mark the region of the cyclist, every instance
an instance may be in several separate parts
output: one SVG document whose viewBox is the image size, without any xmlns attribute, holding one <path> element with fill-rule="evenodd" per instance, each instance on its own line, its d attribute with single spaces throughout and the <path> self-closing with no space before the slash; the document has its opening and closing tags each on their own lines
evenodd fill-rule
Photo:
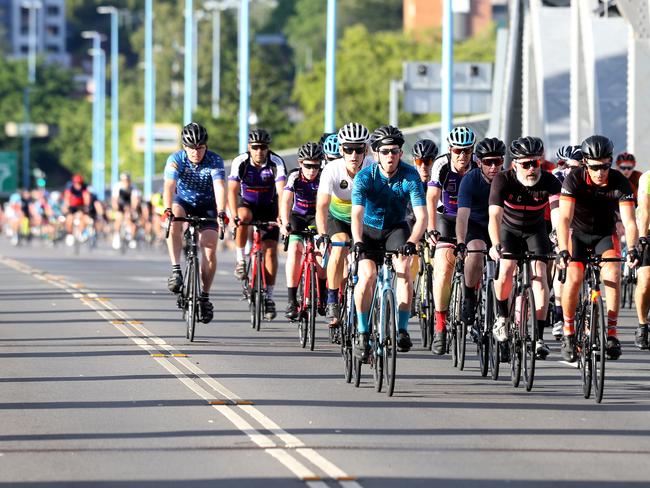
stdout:
<svg viewBox="0 0 650 488">
<path fill-rule="evenodd" d="M 428 235 L 432 244 L 436 245 L 434 260 L 435 277 L 433 287 L 433 294 L 435 306 L 435 320 L 432 352 L 438 356 L 446 352 L 446 315 L 450 299 L 451 283 L 455 259 L 453 252 L 456 241 L 456 227 L 457 197 L 461 181 L 467 172 L 477 167 L 474 158 L 473 153 L 476 136 L 471 128 L 460 126 L 453 129 L 448 136 L 449 153 L 439 156 L 434 162 L 426 196 L 428 216 Z"/>
<path fill-rule="evenodd" d="M 119 182 L 112 188 L 111 199 L 111 204 L 113 212 L 114 224 L 114 232 L 112 244 L 114 249 L 119 249 L 121 245 L 121 240 L 120 231 L 123 224 L 129 228 L 129 232 L 133 239 L 136 233 L 136 225 L 134 220 L 135 212 L 139 205 L 139 193 L 132 183 L 130 175 L 127 171 L 120 174 Z"/>
<path fill-rule="evenodd" d="M 402 161 L 404 137 L 398 128 L 389 125 L 380 127 L 375 147 L 379 155 L 379 161 L 361 170 L 355 178 L 352 193 L 352 229 L 355 253 L 359 260 L 358 279 L 354 292 L 359 321 L 358 326 L 359 338 L 355 348 L 355 355 L 364 362 L 369 356 L 369 315 L 377 271 L 383 259 L 381 251 L 399 249 L 402 253 L 393 260 L 397 279 L 396 283 L 397 319 L 398 334 L 397 349 L 401 352 L 408 352 L 412 346 L 408 331 L 408 322 L 410 315 L 413 283 L 410 278 L 410 257 L 416 253 L 416 246 L 425 231 L 427 221 L 425 197 L 419 175 L 413 167 Z M 416 220 L 411 231 L 406 221 L 406 206 L 410 200 Z"/>
<path fill-rule="evenodd" d="M 628 259 L 631 267 L 638 265 L 639 254 L 636 248 L 638 235 L 634 212 L 634 198 L 630 182 L 620 172 L 611 170 L 613 149 L 613 143 L 606 136 L 594 135 L 584 140 L 581 146 L 585 165 L 569 174 L 563 182 L 558 228 L 558 245 L 561 257 L 559 265 L 568 269 L 562 296 L 564 327 L 561 349 L 564 360 L 571 362 L 576 361 L 576 346 L 574 322 L 580 287 L 584 276 L 584 260 L 591 250 L 604 257 L 620 257 L 620 245 L 616 225 L 618 211 L 624 227 L 629 250 Z M 617 360 L 621 354 L 620 342 L 617 337 L 617 326 L 619 307 L 620 277 L 620 264 L 615 262 L 602 263 L 602 280 L 606 290 L 608 339 L 606 351 L 608 359 Z"/>
<path fill-rule="evenodd" d="M 648 314 L 650 311 L 650 171 L 646 171 L 641 177 L 639 181 L 638 204 L 637 215 L 639 228 L 639 232 L 643 235 L 643 254 L 637 276 L 637 284 L 635 292 L 635 299 L 639 325 L 635 333 L 635 345 L 642 350 L 646 350 L 649 348 L 648 337 Z"/>
<path fill-rule="evenodd" d="M 200 228 L 199 245 L 201 249 L 201 280 L 202 288 L 199 300 L 199 310 L 200 320 L 205 324 L 213 319 L 213 307 L 209 300 L 209 294 L 216 270 L 217 226 L 226 226 L 225 217 L 226 200 L 224 163 L 220 155 L 208 150 L 208 134 L 205 128 L 198 123 L 192 122 L 183 127 L 181 135 L 183 149 L 171 154 L 167 160 L 164 172 L 164 187 L 163 196 L 165 208 L 164 221 L 168 221 L 176 216 L 181 217 L 192 216 L 196 217 L 219 218 L 219 224 L 205 223 Z M 184 285 L 180 264 L 180 257 L 182 246 L 182 222 L 173 223 L 167 244 L 172 265 L 172 273 L 168 281 L 169 290 L 174 293 L 179 293 Z"/>
<path fill-rule="evenodd" d="M 86 219 L 91 203 L 91 197 L 83 178 L 80 174 L 75 174 L 64 191 L 64 207 L 66 210 L 66 221 L 65 225 L 67 234 L 66 239 L 66 243 L 71 246 L 74 242 L 74 236 L 72 235 L 73 227 L 73 221 L 76 216 L 80 221 L 80 232 L 82 232 L 87 223 Z"/>
<path fill-rule="evenodd" d="M 286 178 L 285 166 L 282 158 L 270 150 L 271 136 L 265 129 L 254 129 L 249 132 L 248 141 L 248 150 L 233 159 L 228 185 L 228 201 L 231 213 L 235 220 L 235 224 L 242 222 L 259 221 L 274 222 L 278 220 L 278 203 L 283 191 Z M 265 318 L 270 321 L 276 317 L 276 310 L 273 298 L 274 287 L 277 271 L 277 245 L 279 237 L 279 227 L 270 227 L 262 233 L 264 253 L 267 293 L 265 304 Z M 249 234 L 249 227 L 238 227 L 236 233 L 235 241 L 236 247 L 236 260 L 235 275 L 240 281 L 246 277 L 245 248 Z"/>
<path fill-rule="evenodd" d="M 325 164 L 337 160 L 341 158 L 338 136 L 336 133 L 334 133 L 327 136 L 324 140 L 322 144 L 325 157 Z"/>
<path fill-rule="evenodd" d="M 286 275 L 288 295 L 288 302 L 285 317 L 294 321 L 298 316 L 298 310 L 297 291 L 300 278 L 300 272 L 302 249 L 303 245 L 299 234 L 315 224 L 316 202 L 322 162 L 325 156 L 321 143 L 308 142 L 299 148 L 298 155 L 299 169 L 290 173 L 285 186 L 280 207 L 281 231 L 284 236 L 289 239 L 289 243 L 286 267 Z M 326 282 L 323 271 L 319 269 L 319 287 L 322 292 L 321 300 L 325 299 Z M 324 313 L 324 306 L 319 303 L 319 307 Z"/>
<path fill-rule="evenodd" d="M 465 299 L 462 310 L 464 323 L 472 326 L 473 337 L 477 339 L 478 333 L 474 324 L 474 317 L 476 306 L 476 289 L 482 276 L 483 266 L 483 256 L 479 253 L 464 254 L 466 250 L 486 250 L 491 247 L 491 243 L 488 230 L 488 213 L 490 189 L 494 177 L 502 170 L 506 148 L 504 143 L 497 138 L 486 138 L 477 143 L 475 151 L 478 162 L 478 168 L 472 170 L 461 180 L 458 196 L 458 206 L 456 223 L 457 253 L 465 258 L 465 288 L 464 293 Z"/>
<path fill-rule="evenodd" d="M 319 235 L 318 242 L 318 247 L 326 247 L 330 240 L 334 242 L 349 242 L 352 236 L 351 229 L 351 198 L 353 186 L 353 178 L 365 165 L 364 161 L 367 153 L 367 144 L 370 135 L 368 129 L 360 123 L 352 122 L 342 126 L 337 135 L 342 158 L 326 165 L 321 174 L 317 197 L 316 212 L 316 224 Z M 331 326 L 338 324 L 339 310 L 339 288 L 343 280 L 345 269 L 345 264 L 348 251 L 346 247 L 332 247 L 327 265 L 327 294 L 326 317 Z"/>
<path fill-rule="evenodd" d="M 636 159 L 634 155 L 627 152 L 622 152 L 616 158 L 616 164 L 617 168 L 629 181 L 632 187 L 633 193 L 636 201 L 638 192 L 640 176 L 643 174 L 639 171 L 634 169 L 636 165 Z"/>
<path fill-rule="evenodd" d="M 544 216 L 547 206 L 551 206 L 551 220 L 555 224 L 557 220 L 559 195 L 561 190 L 561 184 L 552 174 L 541 169 L 544 147 L 542 140 L 536 137 L 521 137 L 510 144 L 510 152 L 513 158 L 514 167 L 495 176 L 491 186 L 489 200 L 489 234 L 492 244 L 489 256 L 498 261 L 502 252 L 517 254 L 529 251 L 537 255 L 548 255 L 551 250 L 551 245 L 545 224 Z M 534 259 L 531 263 L 532 277 L 532 289 L 535 303 L 538 328 L 538 340 L 535 347 L 536 356 L 544 360 L 550 352 L 543 340 L 543 332 L 546 325 L 546 321 L 549 292 L 546 261 Z M 497 319 L 493 329 L 493 334 L 498 341 L 505 342 L 508 338 L 509 298 L 512 290 L 513 276 L 517 262 L 509 259 L 501 259 L 499 277 L 494 281 L 497 307 Z"/>
</svg>

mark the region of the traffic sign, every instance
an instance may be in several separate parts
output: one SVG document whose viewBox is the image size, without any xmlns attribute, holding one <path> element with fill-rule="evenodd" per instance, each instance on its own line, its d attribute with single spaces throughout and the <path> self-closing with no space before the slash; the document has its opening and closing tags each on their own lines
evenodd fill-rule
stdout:
<svg viewBox="0 0 650 488">
<path fill-rule="evenodd" d="M 25 123 L 7 122 L 5 125 L 5 132 L 8 137 L 21 137 L 25 135 L 29 135 L 32 137 L 48 137 L 49 133 L 49 127 L 47 124 L 37 123 Z"/>
<path fill-rule="evenodd" d="M 154 152 L 173 152 L 179 150 L 181 145 L 180 136 L 182 127 L 178 124 L 161 123 L 159 124 L 154 124 L 153 131 L 153 140 Z M 145 124 L 134 124 L 133 129 L 133 144 L 134 150 L 141 152 L 145 152 L 146 128 Z"/>
<path fill-rule="evenodd" d="M 17 152 L 4 152 L 0 151 L 0 193 L 13 193 L 17 188 L 17 166 L 18 156 Z"/>
</svg>

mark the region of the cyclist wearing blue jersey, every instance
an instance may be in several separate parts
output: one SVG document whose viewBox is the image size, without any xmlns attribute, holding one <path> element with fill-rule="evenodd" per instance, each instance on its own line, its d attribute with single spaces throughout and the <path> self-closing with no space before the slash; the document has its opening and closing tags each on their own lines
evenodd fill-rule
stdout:
<svg viewBox="0 0 650 488">
<path fill-rule="evenodd" d="M 358 281 L 354 291 L 356 307 L 359 313 L 359 341 L 355 346 L 355 355 L 362 360 L 367 360 L 369 353 L 369 314 L 378 265 L 383 257 L 381 250 L 400 250 L 402 254 L 393 260 L 396 276 L 396 297 L 398 304 L 398 351 L 408 352 L 412 346 L 407 328 L 411 310 L 412 284 L 409 271 L 411 258 L 416 252 L 416 246 L 425 231 L 427 218 L 425 197 L 417 170 L 401 160 L 404 139 L 400 130 L 389 125 L 379 128 L 375 148 L 379 156 L 379 161 L 360 171 L 355 178 L 352 193 L 351 227 L 355 253 L 359 257 Z M 406 221 L 406 207 L 410 200 L 416 219 L 411 231 Z"/>
<path fill-rule="evenodd" d="M 220 219 L 219 226 L 225 226 L 225 216 L 226 200 L 224 163 L 219 155 L 207 149 L 208 134 L 205 128 L 193 122 L 183 128 L 181 137 L 183 149 L 169 156 L 164 171 L 164 189 L 163 198 L 165 206 L 164 218 L 165 222 L 174 216 L 183 217 L 189 216 L 215 218 Z M 200 228 L 199 245 L 202 253 L 201 266 L 201 277 L 202 289 L 199 302 L 200 319 L 204 323 L 211 322 L 213 315 L 213 307 L 209 300 L 209 293 L 216 270 L 217 225 L 207 223 Z M 180 292 L 183 282 L 180 264 L 180 255 L 182 247 L 182 235 L 183 223 L 177 222 L 172 225 L 167 243 L 172 266 L 172 274 L 168 281 L 168 289 L 174 293 Z"/>
<path fill-rule="evenodd" d="M 474 319 L 476 304 L 476 289 L 481 277 L 483 269 L 483 255 L 479 253 L 465 254 L 466 250 L 481 250 L 485 251 L 491 247 L 488 229 L 488 218 L 489 197 L 492 180 L 502 169 L 506 150 L 505 144 L 497 138 L 485 138 L 478 143 L 475 149 L 479 167 L 468 172 L 461 182 L 458 197 L 458 204 L 456 224 L 457 248 L 457 253 L 465 257 L 465 299 L 462 310 L 462 317 L 465 324 L 474 326 Z M 477 329 L 473 327 L 472 331 L 474 339 L 478 337 Z"/>
</svg>

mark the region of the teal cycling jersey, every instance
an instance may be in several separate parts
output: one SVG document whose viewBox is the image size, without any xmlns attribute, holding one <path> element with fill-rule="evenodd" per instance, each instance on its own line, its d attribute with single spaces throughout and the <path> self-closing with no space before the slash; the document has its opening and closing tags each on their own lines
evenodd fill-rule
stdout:
<svg viewBox="0 0 650 488">
<path fill-rule="evenodd" d="M 402 223 L 406 222 L 406 212 L 409 201 L 414 208 L 426 205 L 426 199 L 419 175 L 416 169 L 401 160 L 393 177 L 388 178 L 381 173 L 378 163 L 374 163 L 360 171 L 355 177 L 352 192 L 352 205 L 360 205 L 365 207 L 363 222 L 365 226 L 381 230 L 394 228 Z"/>
</svg>

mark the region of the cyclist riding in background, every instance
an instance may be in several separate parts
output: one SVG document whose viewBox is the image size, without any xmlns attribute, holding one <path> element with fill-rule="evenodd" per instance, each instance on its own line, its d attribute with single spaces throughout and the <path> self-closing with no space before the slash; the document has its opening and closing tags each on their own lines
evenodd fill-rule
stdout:
<svg viewBox="0 0 650 488">
<path fill-rule="evenodd" d="M 338 134 L 334 133 L 327 136 L 324 140 L 322 144 L 325 157 L 325 164 L 336 160 L 341 159 L 341 155 L 338 137 Z"/>
<path fill-rule="evenodd" d="M 353 183 L 353 178 L 362 169 L 367 151 L 367 143 L 370 135 L 368 129 L 359 123 L 352 122 L 343 126 L 339 131 L 337 136 L 342 157 L 327 164 L 321 174 L 317 197 L 316 212 L 316 224 L 319 235 L 318 242 L 318 248 L 326 247 L 330 240 L 334 242 L 348 242 L 352 239 L 351 224 L 351 206 Z M 339 313 L 339 288 L 343 280 L 345 267 L 345 260 L 348 254 L 347 247 L 331 247 L 330 255 L 327 265 L 327 294 L 326 317 L 331 326 L 338 323 Z"/>
<path fill-rule="evenodd" d="M 536 137 L 521 137 L 510 144 L 510 152 L 513 158 L 513 168 L 495 175 L 491 186 L 489 200 L 489 234 L 492 244 L 490 255 L 495 261 L 500 259 L 500 272 L 494 283 L 497 308 L 497 319 L 493 329 L 494 336 L 500 343 L 508 340 L 509 299 L 512 289 L 514 272 L 517 264 L 516 260 L 500 258 L 502 252 L 518 255 L 528 251 L 536 255 L 550 255 L 551 245 L 544 221 L 545 210 L 550 203 L 552 221 L 555 227 L 558 215 L 558 202 L 562 184 L 550 173 L 541 169 L 544 147 L 542 140 Z M 538 327 L 538 340 L 535 347 L 536 356 L 544 360 L 550 352 L 543 339 L 543 332 L 546 325 L 546 321 L 549 292 L 547 273 L 547 263 L 543 260 L 533 260 L 531 264 L 533 293 Z"/>
<path fill-rule="evenodd" d="M 410 317 L 413 284 L 410 278 L 410 257 L 416 253 L 416 246 L 425 231 L 427 221 L 425 197 L 420 177 L 415 168 L 402 161 L 404 139 L 400 130 L 392 126 L 384 126 L 376 131 L 380 133 L 374 146 L 379 155 L 379 161 L 361 170 L 355 178 L 352 193 L 351 225 L 355 252 L 359 259 L 358 270 L 358 280 L 354 291 L 356 308 L 358 312 L 358 342 L 355 346 L 355 353 L 360 360 L 367 360 L 369 353 L 370 309 L 378 268 L 383 262 L 383 250 L 400 250 L 400 255 L 393 260 L 396 276 L 397 325 L 398 329 L 397 349 L 401 352 L 408 352 L 412 346 L 408 331 L 408 321 Z M 416 220 L 411 230 L 406 221 L 406 207 L 410 200 Z"/>
<path fill-rule="evenodd" d="M 446 353 L 446 315 L 450 299 L 451 283 L 455 261 L 454 252 L 456 241 L 456 221 L 458 193 L 462 179 L 468 171 L 477 167 L 473 155 L 473 151 L 476 138 L 472 128 L 460 126 L 453 129 L 448 136 L 449 153 L 439 156 L 433 164 L 432 175 L 427 191 L 428 233 L 429 239 L 436 247 L 434 258 L 434 276 L 433 295 L 435 306 L 435 320 L 432 352 L 438 356 Z"/>
<path fill-rule="evenodd" d="M 119 249 L 121 245 L 121 239 L 120 232 L 123 223 L 130 228 L 130 235 L 134 238 L 136 234 L 136 224 L 135 220 L 137 211 L 139 206 L 140 196 L 136 187 L 132 184 L 130 174 L 126 172 L 122 172 L 118 183 L 112 187 L 111 203 L 113 212 L 114 226 L 114 234 L 112 243 L 113 249 Z"/>
<path fill-rule="evenodd" d="M 288 294 L 288 300 L 285 317 L 291 320 L 298 318 L 298 310 L 297 291 L 300 278 L 301 257 L 303 250 L 303 244 L 300 233 L 315 225 L 316 202 L 322 162 L 325 157 L 321 143 L 308 142 L 299 148 L 298 155 L 299 169 L 290 173 L 285 185 L 280 208 L 281 231 L 284 236 L 289 239 L 289 244 L 286 265 L 286 275 Z M 321 301 L 325 299 L 326 282 L 323 271 L 319 269 L 319 288 L 322 292 Z M 324 304 L 320 303 L 319 308 L 324 313 Z"/>
<path fill-rule="evenodd" d="M 419 174 L 423 192 L 426 196 L 427 185 L 430 180 L 433 162 L 438 155 L 439 150 L 435 142 L 429 139 L 420 139 L 414 144 L 412 150 L 412 161 Z M 411 229 L 415 223 L 416 218 L 413 212 L 412 206 L 409 201 L 407 209 L 407 222 Z"/>
<path fill-rule="evenodd" d="M 641 177 L 639 181 L 638 202 L 637 216 L 639 232 L 641 235 L 643 252 L 639 268 L 637 272 L 637 283 L 635 294 L 636 309 L 638 317 L 639 325 L 635 333 L 635 345 L 642 350 L 646 350 L 649 348 L 648 335 L 648 315 L 650 311 L 650 171 L 646 171 Z"/>
<path fill-rule="evenodd" d="M 219 223 L 206 223 L 201 225 L 200 229 L 199 245 L 201 249 L 201 293 L 199 299 L 199 318 L 205 324 L 213 319 L 213 307 L 209 300 L 209 294 L 217 266 L 216 252 L 217 238 L 217 228 L 225 226 L 226 193 L 224 164 L 221 156 L 207 149 L 208 134 L 205 128 L 197 123 L 192 122 L 183 128 L 181 136 L 183 149 L 169 155 L 164 172 L 164 188 L 163 197 L 165 206 L 164 221 L 172 219 L 171 230 L 167 243 L 172 266 L 172 273 L 168 281 L 168 289 L 174 293 L 179 293 L 184 285 L 180 262 L 183 222 L 173 222 L 174 217 L 194 216 L 219 219 Z"/>
<path fill-rule="evenodd" d="M 639 253 L 636 248 L 638 235 L 634 212 L 634 196 L 628 179 L 618 171 L 610 169 L 612 165 L 613 143 L 605 136 L 595 135 L 584 140 L 581 146 L 585 165 L 568 174 L 563 184 L 558 227 L 558 243 L 561 259 L 559 265 L 568 269 L 562 296 L 564 327 L 561 349 L 564 360 L 571 362 L 576 361 L 575 317 L 580 288 L 584 277 L 584 261 L 592 251 L 606 258 L 621 257 L 619 237 L 615 229 L 619 211 L 628 244 L 628 259 L 632 268 L 638 264 Z M 621 348 L 617 333 L 621 268 L 618 262 L 602 263 L 602 281 L 605 286 L 607 310 L 607 358 L 614 360 L 621 356 Z"/>
<path fill-rule="evenodd" d="M 475 153 L 478 163 L 478 168 L 469 171 L 461 181 L 458 197 L 458 204 L 456 224 L 457 247 L 457 253 L 465 258 L 465 288 L 464 292 L 465 300 L 462 308 L 463 322 L 473 327 L 476 305 L 476 289 L 483 273 L 483 255 L 479 253 L 472 253 L 465 255 L 467 250 L 488 250 L 491 246 L 488 228 L 489 217 L 488 213 L 490 189 L 494 177 L 502 170 L 506 148 L 504 143 L 497 138 L 485 138 L 478 143 L 475 148 Z M 473 328 L 474 338 L 478 337 L 477 330 Z"/>
<path fill-rule="evenodd" d="M 249 132 L 248 141 L 248 151 L 239 155 L 233 159 L 228 184 L 228 204 L 236 225 L 240 222 L 260 221 L 275 222 L 279 220 L 278 205 L 283 191 L 286 178 L 285 164 L 282 158 L 270 150 L 271 137 L 265 129 L 256 129 Z M 262 233 L 267 290 L 265 305 L 265 319 L 272 320 L 277 315 L 273 294 L 277 271 L 277 245 L 279 238 L 279 227 L 270 227 Z M 245 249 L 249 234 L 249 227 L 237 227 L 235 240 L 236 246 L 236 260 L 235 275 L 240 281 L 246 277 Z"/>
<path fill-rule="evenodd" d="M 73 221 L 75 217 L 79 217 L 80 221 L 81 231 L 87 225 L 87 221 L 86 217 L 90 208 L 91 198 L 83 178 L 80 174 L 74 175 L 64 191 L 64 205 L 66 216 L 66 242 L 71 245 L 74 241 L 73 230 Z"/>
<path fill-rule="evenodd" d="M 616 165 L 618 170 L 627 178 L 631 185 L 635 200 L 637 199 L 639 186 L 639 181 L 642 174 L 640 171 L 634 169 L 636 165 L 636 159 L 634 155 L 627 152 L 622 152 L 616 158 Z"/>
</svg>

